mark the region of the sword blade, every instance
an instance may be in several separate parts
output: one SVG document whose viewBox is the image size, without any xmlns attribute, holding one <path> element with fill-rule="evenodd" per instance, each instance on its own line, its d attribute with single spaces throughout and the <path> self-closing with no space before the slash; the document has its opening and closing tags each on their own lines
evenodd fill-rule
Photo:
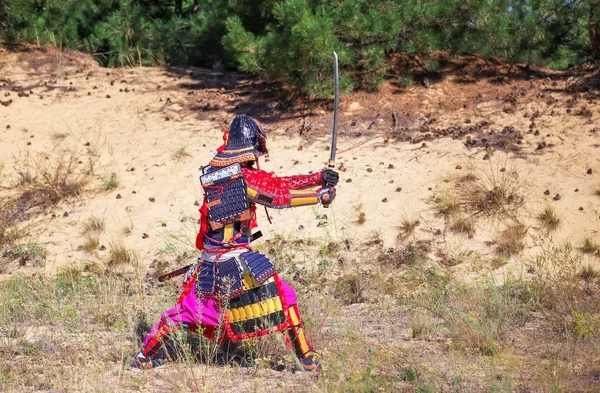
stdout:
<svg viewBox="0 0 600 393">
<path fill-rule="evenodd" d="M 334 62 L 334 117 L 333 121 L 332 142 L 331 148 L 330 159 L 328 165 L 329 168 L 335 168 L 336 151 L 338 128 L 339 100 L 339 78 L 338 59 L 338 55 L 334 50 L 333 54 Z"/>
</svg>

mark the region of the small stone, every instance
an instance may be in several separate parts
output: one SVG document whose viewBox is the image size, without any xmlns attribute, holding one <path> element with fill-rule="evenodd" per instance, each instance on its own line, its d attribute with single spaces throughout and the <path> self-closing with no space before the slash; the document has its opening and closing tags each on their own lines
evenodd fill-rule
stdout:
<svg viewBox="0 0 600 393">
<path fill-rule="evenodd" d="M 426 148 L 427 146 L 427 145 L 424 141 L 421 146 L 421 148 Z"/>
<path fill-rule="evenodd" d="M 138 193 L 134 190 L 133 189 L 132 194 L 136 194 Z"/>
<path fill-rule="evenodd" d="M 351 183 L 352 181 L 351 177 L 350 179 L 349 177 L 346 181 L 346 183 Z"/>
<path fill-rule="evenodd" d="M 579 192 L 579 189 L 577 188 L 573 191 L 575 192 Z"/>
<path fill-rule="evenodd" d="M 388 167 L 388 169 L 393 169 L 396 167 L 392 164 L 389 164 Z"/>
<path fill-rule="evenodd" d="M 69 213 L 65 211 L 63 214 L 63 217 L 68 217 L 69 215 Z"/>
<path fill-rule="evenodd" d="M 397 187 L 395 191 L 397 192 L 401 192 L 402 191 L 402 187 Z"/>
<path fill-rule="evenodd" d="M 303 225 L 299 225 L 298 230 L 304 230 L 305 227 Z"/>
<path fill-rule="evenodd" d="M 461 165 L 457 165 L 455 168 L 455 169 L 460 170 L 462 169 L 462 166 Z"/>
<path fill-rule="evenodd" d="M 116 195 L 116 199 L 121 199 L 122 197 L 120 193 Z"/>
<path fill-rule="evenodd" d="M 432 189 L 432 187 L 428 187 L 428 191 L 431 191 Z"/>
<path fill-rule="evenodd" d="M 550 191 L 548 189 L 544 191 L 544 195 L 550 195 Z"/>
<path fill-rule="evenodd" d="M 142 239 L 146 239 L 150 236 L 146 233 L 143 233 L 142 238 Z"/>
<path fill-rule="evenodd" d="M 584 211 L 584 208 L 583 207 L 579 207 L 578 211 L 579 210 L 580 211 Z"/>
<path fill-rule="evenodd" d="M 371 168 L 367 168 L 367 172 L 370 173 L 374 172 L 373 171 L 373 169 Z"/>
<path fill-rule="evenodd" d="M 166 227 L 167 225 L 166 221 L 165 223 L 164 221 L 162 224 L 161 222 L 161 227 Z"/>
<path fill-rule="evenodd" d="M 553 198 L 553 200 L 557 201 L 561 199 L 561 195 L 557 193 Z"/>
<path fill-rule="evenodd" d="M 150 197 L 148 200 L 153 203 L 154 201 L 155 203 L 155 198 L 154 197 Z"/>
<path fill-rule="evenodd" d="M 106 97 L 108 100 L 109 98 L 110 100 L 111 96 L 107 94 Z"/>
<path fill-rule="evenodd" d="M 185 217 L 182 217 L 180 221 L 182 222 L 182 223 L 187 221 L 188 219 L 188 218 L 184 216 Z M 166 224 L 165 225 L 166 227 Z"/>
<path fill-rule="evenodd" d="M 90 96 L 91 94 L 91 92 L 88 92 L 87 95 Z M 40 100 L 42 97 L 41 95 Z"/>
<path fill-rule="evenodd" d="M 499 171 L 501 172 L 505 172 L 506 170 L 506 168 L 502 167 L 502 169 L 501 167 Z"/>
<path fill-rule="evenodd" d="M 591 175 L 593 172 L 594 171 L 590 168 L 589 168 L 586 173 L 586 174 Z"/>
<path fill-rule="evenodd" d="M 99 248 L 99 251 L 104 251 L 106 250 L 106 246 L 105 245 L 101 245 Z"/>
<path fill-rule="evenodd" d="M 393 178 L 391 181 L 390 179 L 388 183 L 390 184 L 393 184 L 394 182 Z"/>
<path fill-rule="evenodd" d="M 197 200 L 194 202 L 194 206 L 199 206 L 199 202 Z"/>
<path fill-rule="evenodd" d="M 489 156 L 487 153 L 483 156 L 483 160 L 489 160 Z"/>
<path fill-rule="evenodd" d="M 388 200 L 387 198 L 383 198 L 382 201 L 383 202 L 385 203 L 389 201 Z"/>
</svg>

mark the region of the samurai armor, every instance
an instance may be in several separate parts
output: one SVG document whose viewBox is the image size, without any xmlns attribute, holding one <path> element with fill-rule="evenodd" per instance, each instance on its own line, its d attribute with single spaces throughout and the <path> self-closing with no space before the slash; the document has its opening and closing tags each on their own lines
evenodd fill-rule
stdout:
<svg viewBox="0 0 600 393">
<path fill-rule="evenodd" d="M 205 167 L 204 173 L 200 178 L 200 182 L 206 193 L 207 206 L 208 210 L 208 219 L 213 229 L 221 228 L 224 224 L 236 221 L 241 221 L 250 219 L 250 204 L 247 195 L 247 185 L 240 164 L 237 163 L 223 168 Z"/>
</svg>

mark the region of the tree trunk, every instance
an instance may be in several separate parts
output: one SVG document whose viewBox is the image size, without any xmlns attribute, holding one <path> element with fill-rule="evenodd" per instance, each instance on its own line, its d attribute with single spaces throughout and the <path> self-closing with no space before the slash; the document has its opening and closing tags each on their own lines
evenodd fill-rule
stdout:
<svg viewBox="0 0 600 393">
<path fill-rule="evenodd" d="M 177 15 L 181 15 L 182 11 L 182 1 L 184 0 L 175 0 L 175 12 Z"/>
<path fill-rule="evenodd" d="M 596 1 L 590 1 L 589 29 L 589 33 L 593 58 L 597 59 L 600 58 L 600 42 L 598 20 L 598 16 L 600 9 L 600 2 Z"/>
</svg>

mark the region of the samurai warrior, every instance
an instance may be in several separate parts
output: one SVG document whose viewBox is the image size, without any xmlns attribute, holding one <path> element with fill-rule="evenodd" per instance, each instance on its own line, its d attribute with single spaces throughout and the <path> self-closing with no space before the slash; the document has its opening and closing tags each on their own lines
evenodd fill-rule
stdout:
<svg viewBox="0 0 600 393">
<path fill-rule="evenodd" d="M 287 333 L 286 342 L 298 358 L 305 372 L 318 369 L 318 362 L 304 331 L 303 324 L 297 305 L 297 297 L 292 287 L 279 277 L 271 261 L 264 255 L 252 249 L 252 230 L 257 227 L 256 204 L 278 209 L 319 204 L 326 206 L 333 201 L 339 176 L 336 171 L 328 168 L 314 174 L 280 177 L 260 169 L 258 158 L 267 153 L 266 135 L 256 121 L 246 115 L 237 115 L 224 135 L 225 143 L 217 149 L 217 154 L 203 170 L 200 181 L 205 193 L 200 212 L 200 229 L 196 239 L 196 247 L 202 251 L 201 257 L 187 271 L 183 284 L 183 290 L 175 306 L 162 314 L 161 319 L 151 330 L 145 339 L 141 349 L 131 362 L 132 367 L 149 369 L 165 364 L 163 348 L 172 334 L 181 328 L 201 334 L 221 344 L 257 337 L 280 331 Z"/>
</svg>

